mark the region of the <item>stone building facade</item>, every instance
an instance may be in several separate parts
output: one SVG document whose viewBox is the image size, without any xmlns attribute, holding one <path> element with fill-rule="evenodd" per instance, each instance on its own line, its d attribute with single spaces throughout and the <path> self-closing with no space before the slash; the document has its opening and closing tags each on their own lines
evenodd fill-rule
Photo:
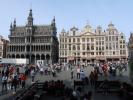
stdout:
<svg viewBox="0 0 133 100">
<path fill-rule="evenodd" d="M 101 61 L 99 62 L 110 61 L 119 61 L 125 59 L 127 59 L 128 51 L 127 53 L 127 48 L 126 39 L 123 33 L 117 32 L 119 31 L 115 28 L 114 24 L 111 23 L 107 26 L 109 27 L 105 30 L 103 30 L 101 26 L 99 26 L 95 29 L 91 29 L 93 28 L 88 24 L 85 26 L 83 30 L 79 31 L 78 28 L 74 27 L 70 29 L 71 30 L 67 32 L 63 29 L 59 36 L 59 54 L 60 62 L 71 62 L 75 63 L 82 62 L 87 63 L 95 61 Z"/>
<path fill-rule="evenodd" d="M 1 36 L 0 37 L 0 58 L 6 58 L 7 49 L 8 47 L 7 48 L 9 41 L 5 39 Z"/>
<path fill-rule="evenodd" d="M 0 58 L 3 58 L 3 52 L 4 44 L 2 40 L 3 38 L 4 37 L 0 36 Z"/>
<path fill-rule="evenodd" d="M 129 55 L 128 59 L 128 63 L 130 72 L 129 75 L 132 82 L 133 82 L 133 33 L 130 33 L 130 36 L 128 46 Z"/>
<path fill-rule="evenodd" d="M 27 24 L 24 26 L 17 26 L 16 24 L 16 20 L 14 20 L 13 24 L 10 25 L 10 32 L 9 39 L 10 41 L 8 50 L 7 54 L 7 58 L 25 58 L 29 59 L 29 62 L 33 64 L 35 64 L 37 60 L 43 60 L 47 63 L 57 63 L 58 61 L 58 44 L 59 46 L 57 35 L 57 30 L 55 20 L 55 18 L 54 17 L 50 25 L 34 25 L 33 15 L 32 14 L 32 10 L 30 9 L 29 15 L 27 19 Z"/>
</svg>

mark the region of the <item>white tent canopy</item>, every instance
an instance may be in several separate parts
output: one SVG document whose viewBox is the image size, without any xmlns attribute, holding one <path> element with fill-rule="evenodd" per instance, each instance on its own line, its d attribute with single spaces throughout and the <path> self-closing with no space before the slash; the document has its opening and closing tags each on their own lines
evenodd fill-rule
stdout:
<svg viewBox="0 0 133 100">
<path fill-rule="evenodd" d="M 6 58 L 2 58 L 0 62 L 0 63 L 5 64 L 29 64 L 29 60 L 27 59 L 14 59 Z"/>
</svg>

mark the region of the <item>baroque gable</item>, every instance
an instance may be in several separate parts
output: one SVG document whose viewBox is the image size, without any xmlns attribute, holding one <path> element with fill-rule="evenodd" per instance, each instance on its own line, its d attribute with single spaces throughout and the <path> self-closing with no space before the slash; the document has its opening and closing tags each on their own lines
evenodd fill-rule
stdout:
<svg viewBox="0 0 133 100">
<path fill-rule="evenodd" d="M 89 36 L 96 35 L 94 33 L 90 32 L 84 32 L 86 33 L 82 33 L 81 36 Z"/>
</svg>

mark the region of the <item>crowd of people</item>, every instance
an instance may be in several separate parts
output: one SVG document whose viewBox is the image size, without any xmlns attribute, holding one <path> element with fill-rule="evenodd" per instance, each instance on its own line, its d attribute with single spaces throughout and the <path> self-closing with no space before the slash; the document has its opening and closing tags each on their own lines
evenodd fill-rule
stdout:
<svg viewBox="0 0 133 100">
<path fill-rule="evenodd" d="M 102 63 L 88 64 L 87 66 L 81 65 L 65 64 L 48 64 L 47 66 L 29 65 L 4 65 L 1 70 L 0 72 L 1 74 L 2 86 L 2 90 L 0 91 L 4 92 L 2 91 L 12 90 L 16 92 L 17 88 L 25 88 L 26 86 L 26 80 L 29 78 L 31 78 L 31 83 L 33 83 L 35 82 L 35 78 L 37 74 L 40 74 L 42 76 L 47 75 L 55 77 L 57 77 L 57 74 L 61 74 L 59 73 L 65 71 L 70 71 L 71 74 L 69 75 L 71 76 L 70 79 L 73 80 L 80 80 L 90 84 L 90 86 L 95 87 L 97 84 L 98 79 L 99 81 L 99 76 L 106 77 L 104 78 L 108 79 L 108 76 L 111 75 L 115 77 L 118 70 L 120 73 L 127 70 L 127 63 L 119 63 L 113 62 L 109 62 L 107 63 Z M 85 75 L 86 67 L 90 67 L 91 70 L 89 74 L 90 75 L 86 74 Z M 88 93 L 83 97 L 86 97 L 92 93 Z M 48 82 L 49 84 L 51 83 L 49 82 Z M 55 83 L 57 82 L 52 82 Z M 87 100 L 89 99 L 84 99 Z"/>
<path fill-rule="evenodd" d="M 1 74 L 2 89 L 2 93 L 3 91 L 12 90 L 16 91 L 16 90 L 18 87 L 25 88 L 25 82 L 27 77 L 25 73 L 24 72 L 20 72 L 20 66 L 8 65 L 4 65 L 6 66 L 3 66 L 0 72 Z"/>
</svg>

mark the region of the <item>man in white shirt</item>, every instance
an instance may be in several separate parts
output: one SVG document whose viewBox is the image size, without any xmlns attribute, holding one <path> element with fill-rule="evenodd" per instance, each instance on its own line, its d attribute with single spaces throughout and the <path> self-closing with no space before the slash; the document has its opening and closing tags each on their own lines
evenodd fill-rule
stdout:
<svg viewBox="0 0 133 100">
<path fill-rule="evenodd" d="M 78 67 L 77 70 L 77 79 L 80 79 L 80 67 Z"/>
</svg>

